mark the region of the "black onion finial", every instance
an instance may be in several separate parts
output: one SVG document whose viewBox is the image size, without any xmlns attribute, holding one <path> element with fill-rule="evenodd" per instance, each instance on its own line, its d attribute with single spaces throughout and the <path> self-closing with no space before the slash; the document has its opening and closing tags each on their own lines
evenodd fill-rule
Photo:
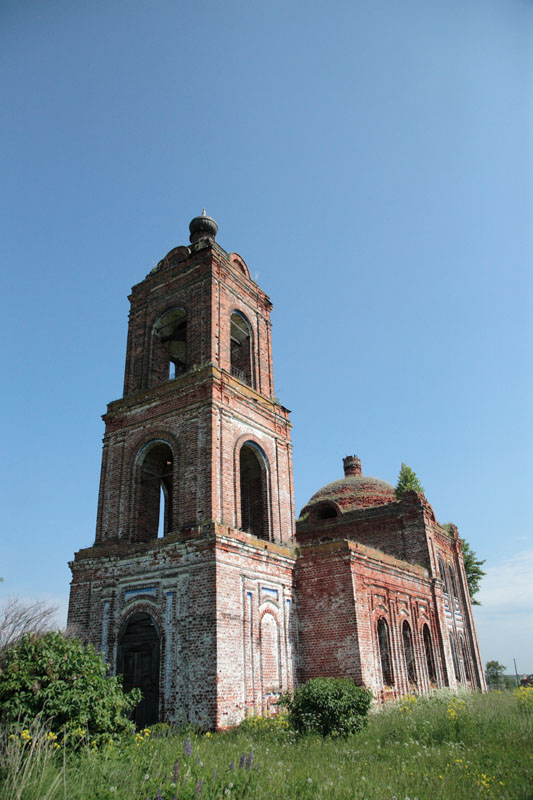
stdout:
<svg viewBox="0 0 533 800">
<path fill-rule="evenodd" d="M 214 242 L 214 240 L 218 231 L 218 226 L 215 220 L 207 215 L 205 209 L 203 209 L 203 214 L 192 219 L 189 225 L 190 237 L 191 244 L 201 240 L 207 238 Z"/>
</svg>

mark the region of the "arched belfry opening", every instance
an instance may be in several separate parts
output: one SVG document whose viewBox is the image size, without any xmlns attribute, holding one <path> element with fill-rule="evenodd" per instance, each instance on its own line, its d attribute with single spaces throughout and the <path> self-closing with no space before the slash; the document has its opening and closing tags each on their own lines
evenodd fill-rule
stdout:
<svg viewBox="0 0 533 800">
<path fill-rule="evenodd" d="M 137 469 L 136 524 L 135 539 L 139 541 L 148 541 L 167 534 L 173 527 L 174 462 L 174 456 L 171 448 L 167 442 L 161 440 L 157 440 L 145 446 L 139 453 Z"/>
<path fill-rule="evenodd" d="M 143 696 L 133 713 L 133 718 L 138 728 L 143 728 L 159 721 L 159 683 L 160 661 L 160 636 L 157 624 L 148 613 L 140 612 L 133 614 L 119 632 L 117 658 L 117 674 L 123 674 L 123 689 L 127 692 L 134 688 L 141 689 Z"/>
<path fill-rule="evenodd" d="M 252 330 L 250 324 L 244 315 L 238 311 L 234 311 L 231 317 L 230 334 L 231 366 L 231 371 L 232 375 L 247 384 L 255 388 L 253 364 L 252 341 Z"/>
<path fill-rule="evenodd" d="M 174 308 L 169 310 L 158 319 L 154 326 L 153 333 L 152 366 L 152 377 L 155 384 L 177 377 L 187 371 L 188 367 L 187 336 L 187 312 L 182 308 Z"/>
<path fill-rule="evenodd" d="M 260 538 L 269 539 L 268 487 L 267 480 L 267 464 L 266 457 L 262 450 L 252 442 L 245 442 L 240 450 L 239 457 L 241 522 L 241 529 Z"/>
</svg>

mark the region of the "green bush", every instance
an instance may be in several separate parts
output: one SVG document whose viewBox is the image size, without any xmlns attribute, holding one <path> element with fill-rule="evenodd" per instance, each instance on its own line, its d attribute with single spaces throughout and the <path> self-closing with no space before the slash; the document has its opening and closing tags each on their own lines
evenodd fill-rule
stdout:
<svg viewBox="0 0 533 800">
<path fill-rule="evenodd" d="M 280 704 L 287 707 L 290 725 L 298 732 L 315 732 L 325 736 L 346 736 L 360 730 L 366 725 L 368 713 L 372 699 L 372 693 L 363 687 L 356 685 L 353 680 L 342 678 L 316 678 L 297 688 L 293 694 L 287 693 L 280 698 Z"/>
<path fill-rule="evenodd" d="M 102 658 L 91 645 L 85 647 L 80 641 L 52 631 L 40 637 L 33 634 L 27 634 L 3 653 L 0 665 L 0 719 L 3 724 L 19 723 L 24 724 L 41 714 L 52 732 L 79 740 L 85 738 L 97 741 L 100 737 L 132 729 L 132 724 L 127 715 L 142 698 L 139 689 L 124 695 L 121 677 L 108 677 L 107 666 Z"/>
</svg>

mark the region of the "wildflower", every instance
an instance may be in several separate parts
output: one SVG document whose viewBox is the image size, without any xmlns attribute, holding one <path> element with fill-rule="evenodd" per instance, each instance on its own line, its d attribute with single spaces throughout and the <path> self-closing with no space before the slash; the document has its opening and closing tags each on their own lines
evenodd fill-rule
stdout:
<svg viewBox="0 0 533 800">
<path fill-rule="evenodd" d="M 239 764 L 239 768 L 243 768 L 245 765 L 246 758 L 246 754 L 244 752 L 241 756 Z"/>
<path fill-rule="evenodd" d="M 235 762 L 233 761 L 231 761 L 228 768 L 230 771 L 234 769 L 235 765 Z"/>
<path fill-rule="evenodd" d="M 109 789 L 110 792 L 113 793 L 116 791 L 116 787 L 114 786 L 110 786 Z"/>
<path fill-rule="evenodd" d="M 312 778 L 310 777 L 308 777 L 307 780 L 308 783 L 312 783 Z"/>
<path fill-rule="evenodd" d="M 192 753 L 192 747 L 191 743 L 190 736 L 188 736 L 184 744 L 184 752 L 186 757 L 190 757 Z"/>
<path fill-rule="evenodd" d="M 173 780 L 176 784 L 178 782 L 179 774 L 179 769 L 180 765 L 179 764 L 179 760 L 176 760 L 176 761 L 173 768 Z"/>
<path fill-rule="evenodd" d="M 251 767 L 253 760 L 253 754 L 251 753 L 247 756 L 246 763 L 246 768 L 248 771 Z"/>
<path fill-rule="evenodd" d="M 149 774 L 145 774 L 144 779 L 146 781 L 150 780 L 150 776 Z"/>
<path fill-rule="evenodd" d="M 200 796 L 202 794 L 204 782 L 203 780 L 200 780 L 197 785 L 196 788 L 196 792 L 197 796 Z"/>
</svg>

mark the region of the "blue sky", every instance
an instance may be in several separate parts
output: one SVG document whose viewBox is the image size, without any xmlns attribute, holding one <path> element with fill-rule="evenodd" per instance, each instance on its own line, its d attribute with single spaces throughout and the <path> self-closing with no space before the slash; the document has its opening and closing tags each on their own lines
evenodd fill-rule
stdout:
<svg viewBox="0 0 533 800">
<path fill-rule="evenodd" d="M 276 395 L 292 410 L 296 504 L 299 509 L 320 486 L 341 476 L 343 455 L 358 453 L 365 472 L 395 483 L 402 460 L 416 471 L 440 522 L 453 521 L 486 564 L 486 575 L 476 616 L 483 657 L 533 673 L 533 546 L 531 538 L 532 432 L 531 62 L 532 4 L 521 0 L 354 0 L 344 2 L 115 0 L 110 2 L 9 0 L 0 6 L 0 63 L 4 116 L 1 128 L 3 308 L 3 524 L 0 596 L 44 597 L 66 608 L 71 554 L 93 542 L 105 405 L 122 393 L 129 291 L 171 247 L 188 242 L 188 221 L 204 208 L 219 222 L 218 240 L 227 250 L 239 252 L 272 300 Z"/>
</svg>

